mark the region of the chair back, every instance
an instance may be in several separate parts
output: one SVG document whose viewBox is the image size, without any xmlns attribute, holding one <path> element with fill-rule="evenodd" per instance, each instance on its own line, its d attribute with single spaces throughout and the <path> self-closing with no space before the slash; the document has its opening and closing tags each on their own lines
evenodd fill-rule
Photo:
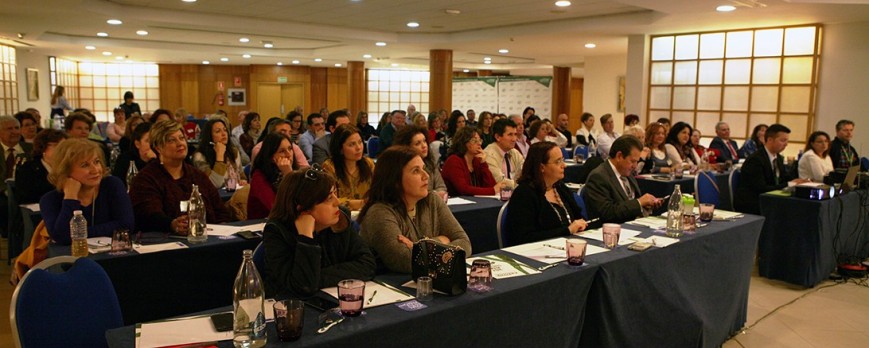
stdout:
<svg viewBox="0 0 869 348">
<path fill-rule="evenodd" d="M 252 259 L 254 264 L 261 276 L 264 278 L 265 266 L 265 256 L 264 245 L 261 241 L 254 250 L 252 255 Z"/>
<path fill-rule="evenodd" d="M 505 202 L 500 210 L 498 214 L 498 218 L 496 222 L 496 228 L 497 232 L 498 244 L 499 249 L 507 245 L 505 238 L 505 232 L 506 226 L 505 226 L 509 202 Z"/>
<path fill-rule="evenodd" d="M 101 266 L 91 259 L 62 256 L 45 260 L 36 265 L 21 279 L 12 296 L 10 308 L 10 318 L 14 344 L 18 347 L 60 347 L 72 345 L 86 347 L 107 347 L 105 331 L 123 326 L 123 321 L 118 299 L 111 281 Z M 72 266 L 65 273 L 51 273 L 47 270 L 50 266 L 72 262 Z"/>
<path fill-rule="evenodd" d="M 246 177 L 249 179 L 251 178 L 251 164 L 250 164 L 243 166 L 243 171 Z"/>
<path fill-rule="evenodd" d="M 720 191 L 716 181 L 715 180 L 714 172 L 699 171 L 697 174 L 694 184 L 695 197 L 699 203 L 704 203 L 713 204 L 717 207 L 720 206 Z"/>
<path fill-rule="evenodd" d="M 563 157 L 564 160 L 571 159 L 571 152 L 569 149 L 565 148 L 562 147 L 561 149 Z"/>
<path fill-rule="evenodd" d="M 582 155 L 584 159 L 588 159 L 588 151 L 589 151 L 587 146 L 579 144 L 578 144 L 574 147 L 573 152 L 574 158 L 578 155 Z"/>
<path fill-rule="evenodd" d="M 373 137 L 370 137 L 367 144 L 368 148 L 368 154 L 370 158 L 376 158 L 380 151 L 380 141 L 379 137 L 375 136 L 371 136 Z"/>
<path fill-rule="evenodd" d="M 15 180 L 10 178 L 5 180 L 6 188 L 8 222 L 6 226 L 2 227 L 6 229 L 9 247 L 9 262 L 20 254 L 22 250 L 23 241 L 24 223 L 16 194 L 17 190 Z"/>
<path fill-rule="evenodd" d="M 585 184 L 591 172 L 605 161 L 602 157 L 598 156 L 594 156 L 587 159 L 583 165 L 578 172 L 577 179 L 578 183 Z"/>
<path fill-rule="evenodd" d="M 575 194 L 574 192 L 574 197 L 577 204 L 581 209 L 582 218 L 585 220 L 589 220 L 589 216 L 587 208 L 582 195 L 584 191 L 584 187 L 583 185 Z"/>
<path fill-rule="evenodd" d="M 861 162 L 861 170 L 865 171 L 869 171 L 869 158 L 865 157 L 862 157 Z"/>
<path fill-rule="evenodd" d="M 728 179 L 729 187 L 729 191 L 731 203 L 731 207 L 735 207 L 734 198 L 734 194 L 740 181 L 741 171 L 739 168 L 734 168 L 731 172 Z"/>
</svg>

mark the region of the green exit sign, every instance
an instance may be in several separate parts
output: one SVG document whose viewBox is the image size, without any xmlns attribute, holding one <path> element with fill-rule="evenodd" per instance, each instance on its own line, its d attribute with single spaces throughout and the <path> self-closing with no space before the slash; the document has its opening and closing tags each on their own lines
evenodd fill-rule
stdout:
<svg viewBox="0 0 869 348">
<path fill-rule="evenodd" d="M 288 82 L 288 78 L 286 77 L 278 77 L 277 82 L 280 83 L 286 83 Z"/>
</svg>

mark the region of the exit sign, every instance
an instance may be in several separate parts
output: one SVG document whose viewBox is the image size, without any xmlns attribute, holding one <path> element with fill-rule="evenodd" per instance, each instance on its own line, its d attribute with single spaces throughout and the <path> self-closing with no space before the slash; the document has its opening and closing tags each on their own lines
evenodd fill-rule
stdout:
<svg viewBox="0 0 869 348">
<path fill-rule="evenodd" d="M 278 83 L 286 83 L 288 82 L 288 78 L 286 77 L 278 77 L 277 80 Z"/>
</svg>

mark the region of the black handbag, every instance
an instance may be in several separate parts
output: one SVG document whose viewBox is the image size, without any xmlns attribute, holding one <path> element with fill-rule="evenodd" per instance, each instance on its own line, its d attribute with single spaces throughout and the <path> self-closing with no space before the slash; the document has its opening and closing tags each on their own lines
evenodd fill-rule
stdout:
<svg viewBox="0 0 869 348">
<path fill-rule="evenodd" d="M 432 289 L 451 295 L 459 295 L 465 292 L 467 287 L 467 270 L 465 265 L 466 253 L 461 247 L 443 244 L 432 239 L 423 239 L 414 244 L 412 251 L 412 275 L 414 280 L 423 275 L 432 278 Z"/>
</svg>

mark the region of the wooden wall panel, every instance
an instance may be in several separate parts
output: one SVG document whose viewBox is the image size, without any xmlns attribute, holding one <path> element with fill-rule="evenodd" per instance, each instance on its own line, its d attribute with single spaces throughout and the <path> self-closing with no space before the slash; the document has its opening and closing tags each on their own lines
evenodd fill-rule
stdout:
<svg viewBox="0 0 869 348">
<path fill-rule="evenodd" d="M 327 68 L 327 101 L 326 105 L 331 112 L 339 109 L 348 108 L 349 96 L 347 69 L 343 68 Z"/>
<path fill-rule="evenodd" d="M 312 67 L 310 70 L 311 88 L 311 99 L 310 110 L 306 113 L 311 113 L 318 112 L 323 107 L 327 107 L 328 103 L 327 96 L 328 95 L 327 68 Z"/>
<path fill-rule="evenodd" d="M 583 106 L 583 98 L 584 78 L 572 78 L 570 85 L 570 108 L 569 127 L 573 130 L 579 129 L 581 122 L 581 116 L 584 111 Z"/>
</svg>

